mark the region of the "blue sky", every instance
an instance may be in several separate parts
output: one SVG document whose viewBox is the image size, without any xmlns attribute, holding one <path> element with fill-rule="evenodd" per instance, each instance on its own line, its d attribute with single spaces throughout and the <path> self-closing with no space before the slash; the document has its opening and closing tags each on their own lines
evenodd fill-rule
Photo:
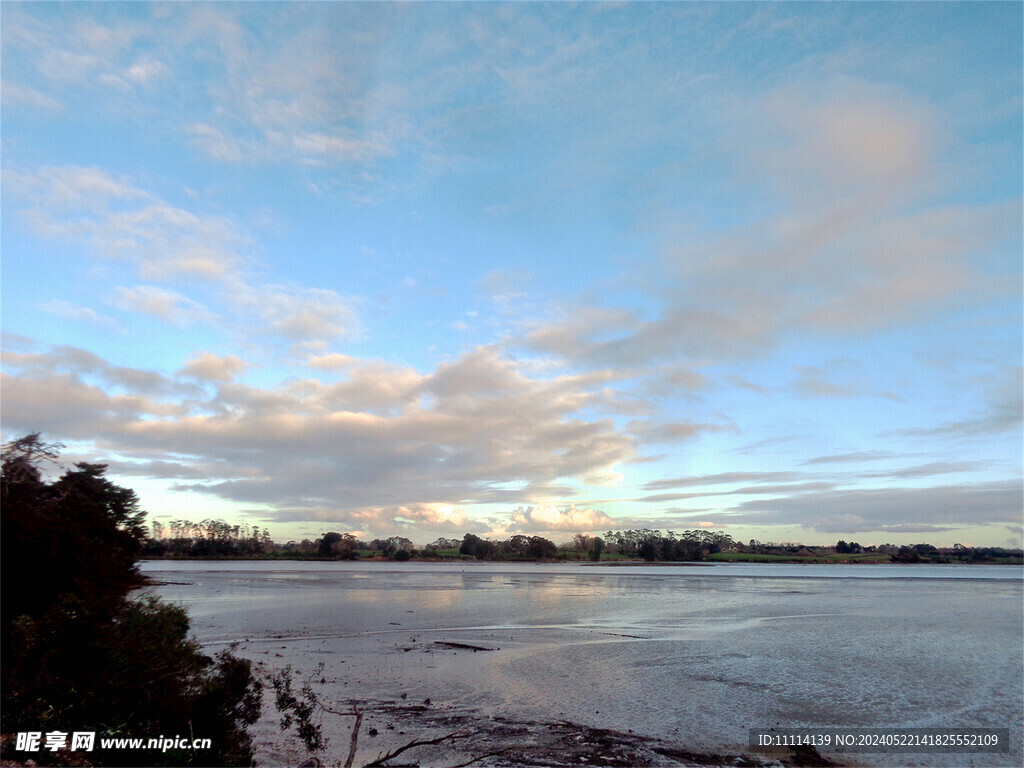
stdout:
<svg viewBox="0 0 1024 768">
<path fill-rule="evenodd" d="M 638 527 L 724 530 L 740 540 L 1021 545 L 1022 6 L 1018 3 L 423 3 L 4 3 L 2 13 L 3 439 L 34 431 L 66 444 L 67 460 L 102 458 L 157 520 L 219 518 L 267 526 L 276 540 L 314 538 L 327 529 L 429 542 L 439 535 L 537 533 L 563 541 L 576 532 Z"/>
</svg>

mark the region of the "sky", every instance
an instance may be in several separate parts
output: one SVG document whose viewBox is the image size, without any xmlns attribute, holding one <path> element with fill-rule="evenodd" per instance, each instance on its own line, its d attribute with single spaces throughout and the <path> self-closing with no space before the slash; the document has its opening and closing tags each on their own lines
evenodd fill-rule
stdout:
<svg viewBox="0 0 1024 768">
<path fill-rule="evenodd" d="M 1017 2 L 765 3 L 3 3 L 2 20 L 2 432 L 4 441 L 32 432 L 64 444 L 64 462 L 101 461 L 157 521 L 218 519 L 267 527 L 276 541 L 315 539 L 327 530 L 428 543 L 438 537 L 538 535 L 565 542 L 576 533 L 639 528 L 724 531 L 736 540 L 1022 546 L 1022 6 Z"/>
</svg>

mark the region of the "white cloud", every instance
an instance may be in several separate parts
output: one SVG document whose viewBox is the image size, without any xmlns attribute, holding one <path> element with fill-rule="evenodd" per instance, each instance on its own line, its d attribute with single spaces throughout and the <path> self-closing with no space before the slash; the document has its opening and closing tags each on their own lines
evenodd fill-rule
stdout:
<svg viewBox="0 0 1024 768">
<path fill-rule="evenodd" d="M 8 346 L 3 353 L 3 361 L 8 370 L 19 371 L 18 375 L 29 380 L 43 380 L 50 377 L 70 376 L 70 380 L 77 384 L 100 387 L 107 395 L 110 390 L 119 390 L 131 395 L 189 398 L 200 393 L 193 385 L 179 383 L 154 371 L 116 366 L 84 349 L 68 346 L 58 346 L 45 353 L 12 351 Z"/>
<path fill-rule="evenodd" d="M 821 532 L 851 533 L 873 531 L 894 531 L 911 526 L 963 527 L 997 523 L 1018 523 L 1024 504 L 1024 489 L 1019 481 L 996 481 L 922 488 L 902 487 L 837 490 L 797 495 L 779 499 L 760 499 L 742 503 L 736 512 L 722 518 L 719 522 L 754 525 L 794 524 Z"/>
<path fill-rule="evenodd" d="M 428 375 L 378 361 L 352 360 L 341 382 L 290 381 L 278 387 L 256 388 L 234 380 L 244 372 L 243 362 L 236 357 L 199 353 L 172 379 L 115 367 L 82 350 L 64 349 L 45 354 L 10 354 L 5 358 L 4 417 L 6 429 L 44 430 L 55 438 L 97 439 L 124 458 L 180 464 L 181 488 L 278 509 L 289 519 L 308 509 L 308 521 L 339 513 L 355 524 L 392 517 L 398 525 L 456 531 L 467 523 L 464 504 L 564 497 L 570 492 L 559 480 L 614 474 L 615 465 L 633 456 L 633 439 L 619 433 L 612 421 L 586 419 L 581 412 L 588 398 L 583 377 L 529 378 L 489 347 L 472 352 Z M 537 506 L 527 517 L 565 528 L 606 525 L 605 515 L 588 508 L 569 508 L 556 513 Z M 187 381 L 192 377 L 220 383 L 213 397 Z M 204 482 L 187 481 L 193 467 L 202 466 Z M 126 394 L 112 396 L 100 386 L 116 383 Z M 219 465 L 223 475 L 210 474 Z"/>
<path fill-rule="evenodd" d="M 307 359 L 306 364 L 310 367 L 323 370 L 343 370 L 352 366 L 357 362 L 356 358 L 346 355 L 338 353 L 327 353 L 320 355 L 310 355 Z"/>
<path fill-rule="evenodd" d="M 245 370 L 245 362 L 240 358 L 233 355 L 221 356 L 206 352 L 195 355 L 179 372 L 186 376 L 202 380 L 225 382 L 229 382 Z"/>
<path fill-rule="evenodd" d="M 1005 283 L 994 280 L 986 269 L 1019 251 L 1019 201 L 961 204 L 954 154 L 958 148 L 935 137 L 943 116 L 926 103 L 862 83 L 839 81 L 830 89 L 802 83 L 752 99 L 733 97 L 728 130 L 721 141 L 717 159 L 732 161 L 739 191 L 773 201 L 765 210 L 751 204 L 752 221 L 710 238 L 692 230 L 665 241 L 662 259 L 654 265 L 622 277 L 641 285 L 652 306 L 649 317 L 618 309 L 559 304 L 544 318 L 521 323 L 522 340 L 532 348 L 582 365 L 637 366 L 670 361 L 699 367 L 761 357 L 795 334 L 832 337 L 873 332 L 930 319 L 950 308 L 963 309 L 1009 295 Z"/>
<path fill-rule="evenodd" d="M 150 399 L 137 394 L 113 395 L 105 391 L 105 387 L 87 383 L 73 374 L 56 374 L 41 378 L 29 378 L 4 374 L 2 378 L 3 397 L 2 408 L 5 430 L 28 432 L 43 432 L 58 439 L 93 440 L 116 439 L 123 427 L 144 418 L 158 418 L 167 419 L 181 417 L 187 412 L 187 408 L 175 403 Z"/>
<path fill-rule="evenodd" d="M 62 299 L 51 299 L 39 306 L 42 310 L 50 314 L 66 319 L 78 321 L 84 321 L 98 325 L 112 327 L 116 327 L 116 323 L 110 318 L 102 316 L 90 307 L 79 306 Z"/>
<path fill-rule="evenodd" d="M 141 276 L 146 279 L 174 279 L 181 278 L 223 281 L 236 270 L 240 261 L 238 251 L 247 247 L 250 242 L 226 217 L 199 215 L 167 204 L 157 203 L 134 211 L 111 213 L 95 231 L 95 241 L 101 253 L 137 264 Z"/>
<path fill-rule="evenodd" d="M 144 84 L 152 80 L 165 75 L 169 72 L 168 68 L 160 61 L 151 57 L 145 56 L 139 58 L 129 67 L 125 73 L 125 78 L 130 81 L 137 84 Z"/>
<path fill-rule="evenodd" d="M 784 482 L 802 479 L 806 476 L 801 473 L 786 471 L 778 471 L 776 472 L 733 472 L 674 478 L 669 478 L 648 482 L 642 487 L 646 490 L 664 490 L 685 487 L 705 485 L 725 485 L 743 482 Z"/>
<path fill-rule="evenodd" d="M 16 107 L 27 107 L 52 112 L 60 112 L 64 106 L 57 100 L 38 90 L 12 82 L 4 81 L 0 85 L 0 95 L 5 109 Z"/>
<path fill-rule="evenodd" d="M 565 532 L 586 532 L 616 528 L 616 522 L 603 512 L 588 507 L 578 508 L 574 505 L 560 506 L 545 504 L 539 504 L 534 506 L 519 507 L 511 514 L 512 524 L 509 530 L 532 532 L 560 531 Z"/>
<path fill-rule="evenodd" d="M 195 123 L 188 126 L 185 130 L 186 134 L 192 137 L 191 143 L 217 161 L 231 163 L 236 163 L 253 158 L 245 144 L 229 136 L 219 129 L 211 125 L 203 123 Z"/>
<path fill-rule="evenodd" d="M 1019 429 L 1024 419 L 1024 370 L 1019 366 L 1004 366 L 987 376 L 984 385 L 986 390 L 983 407 L 976 412 L 960 420 L 948 422 L 935 427 L 907 429 L 896 433 L 905 437 L 961 439 L 1003 433 Z"/>
<path fill-rule="evenodd" d="M 200 304 L 178 293 L 150 285 L 139 285 L 131 288 L 119 287 L 115 289 L 114 304 L 122 309 L 150 314 L 174 325 L 182 326 L 194 323 L 212 321 L 215 316 Z"/>
<path fill-rule="evenodd" d="M 164 280 L 201 279 L 215 282 L 227 280 L 242 264 L 241 252 L 251 247 L 251 239 L 224 216 L 197 214 L 165 202 L 125 180 L 94 167 L 67 166 L 42 168 L 32 173 L 16 169 L 5 173 L 4 181 L 19 202 L 20 212 L 38 234 L 88 244 L 100 257 L 125 261 L 134 265 L 143 278 Z"/>
<path fill-rule="evenodd" d="M 268 139 L 275 145 L 291 145 L 299 156 L 311 162 L 322 161 L 363 162 L 392 153 L 384 137 L 374 137 L 363 139 L 314 133 L 288 136 L 275 131 L 268 134 Z"/>
<path fill-rule="evenodd" d="M 387 508 L 377 507 L 355 510 L 348 513 L 347 518 L 365 529 L 381 531 L 397 528 L 411 529 L 422 528 L 434 531 L 463 533 L 471 529 L 481 529 L 480 524 L 470 520 L 462 509 L 453 504 L 441 503 L 427 503 L 425 504 L 401 505 Z"/>
<path fill-rule="evenodd" d="M 38 215 L 44 213 L 38 208 L 53 209 L 63 212 L 100 212 L 108 210 L 112 201 L 124 202 L 135 201 L 139 204 L 152 200 L 152 196 L 122 178 L 117 178 L 97 167 L 75 166 L 46 166 L 32 172 L 14 168 L 5 169 L 4 182 L 29 211 Z"/>
<path fill-rule="evenodd" d="M 816 190 L 843 196 L 869 191 L 887 198 L 894 193 L 910 190 L 932 171 L 932 156 L 938 142 L 935 117 L 928 109 L 905 98 L 898 100 L 865 83 L 847 79 L 833 82 L 822 97 L 805 83 L 768 92 L 755 108 L 762 120 L 756 128 L 763 138 L 753 144 L 756 161 L 768 175 L 783 182 L 789 190 L 804 200 Z"/>
<path fill-rule="evenodd" d="M 292 341 L 327 340 L 353 334 L 355 324 L 355 317 L 351 307 L 337 292 L 328 289 L 267 285 L 254 287 L 250 286 L 233 297 L 249 305 L 261 316 L 264 332 L 284 337 Z"/>
<path fill-rule="evenodd" d="M 845 380 L 838 384 L 833 378 L 834 372 L 815 366 L 796 366 L 796 370 L 800 376 L 793 386 L 800 395 L 819 397 L 857 397 L 864 396 L 881 397 L 891 400 L 899 400 L 898 396 L 890 391 L 877 391 L 864 380 L 864 375 L 849 371 L 840 371 Z M 840 364 L 839 369 L 852 367 Z"/>
<path fill-rule="evenodd" d="M 632 420 L 626 426 L 627 430 L 638 437 L 644 444 L 674 443 L 690 440 L 703 432 L 714 431 L 736 431 L 735 426 L 704 423 L 674 422 L 660 419 L 656 420 Z"/>
<path fill-rule="evenodd" d="M 133 266 L 141 278 L 210 293 L 225 304 L 224 320 L 247 335 L 274 336 L 306 348 L 358 333 L 354 299 L 343 298 L 335 290 L 258 282 L 251 277 L 249 252 L 254 245 L 250 235 L 228 217 L 199 213 L 171 204 L 123 179 L 96 167 L 67 166 L 5 172 L 4 183 L 18 202 L 15 206 L 37 235 L 65 240 L 85 248 L 103 259 L 125 261 Z M 219 317 L 206 306 L 176 290 L 152 284 L 117 288 L 113 301 L 118 308 L 151 314 L 177 326 L 218 321 Z"/>
</svg>

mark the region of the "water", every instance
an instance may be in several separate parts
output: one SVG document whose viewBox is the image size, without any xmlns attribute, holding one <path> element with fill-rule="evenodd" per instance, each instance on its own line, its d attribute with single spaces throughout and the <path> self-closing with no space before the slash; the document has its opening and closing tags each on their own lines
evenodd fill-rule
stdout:
<svg viewBox="0 0 1024 768">
<path fill-rule="evenodd" d="M 610 567 L 575 564 L 352 563 L 155 561 L 142 564 L 147 575 L 166 583 L 155 592 L 188 607 L 197 639 L 212 650 L 237 641 L 239 654 L 278 668 L 288 664 L 310 671 L 323 661 L 326 683 L 317 691 L 334 700 L 432 699 L 433 705 L 521 719 L 561 720 L 673 739 L 693 749 L 746 752 L 748 728 L 771 726 L 991 727 L 1012 729 L 1011 754 L 859 756 L 861 763 L 882 766 L 1018 766 L 1024 763 L 1021 734 L 1024 711 L 1022 568 L 997 566 L 723 564 L 673 567 L 643 566 Z M 439 640 L 495 648 L 482 654 L 438 644 Z M 266 717 L 261 744 L 270 751 L 273 721 Z"/>
</svg>

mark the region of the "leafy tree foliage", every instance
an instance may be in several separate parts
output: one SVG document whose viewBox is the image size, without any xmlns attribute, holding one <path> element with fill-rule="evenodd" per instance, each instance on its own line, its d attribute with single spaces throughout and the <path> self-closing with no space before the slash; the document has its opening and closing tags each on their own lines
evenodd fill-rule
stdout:
<svg viewBox="0 0 1024 768">
<path fill-rule="evenodd" d="M 460 539 L 440 537 L 439 538 L 427 545 L 424 549 L 428 551 L 443 549 L 458 549 L 462 543 Z"/>
<path fill-rule="evenodd" d="M 531 559 L 547 559 L 555 557 L 557 553 L 557 548 L 555 544 L 549 540 L 538 536 L 528 537 L 527 554 Z"/>
<path fill-rule="evenodd" d="M 320 710 L 323 709 L 308 680 L 303 685 L 298 695 L 293 690 L 293 668 L 289 665 L 268 677 L 275 694 L 275 704 L 280 716 L 280 727 L 283 731 L 295 725 L 299 737 L 310 752 L 322 750 L 327 747 L 329 739 L 323 733 Z M 319 671 L 324 669 L 321 663 Z"/>
<path fill-rule="evenodd" d="M 460 554 L 470 556 L 480 560 L 486 559 L 509 560 L 524 560 L 547 559 L 555 558 L 558 553 L 558 548 L 553 542 L 538 536 L 515 535 L 504 541 L 491 541 L 483 539 L 471 533 L 466 533 L 459 547 Z"/>
<path fill-rule="evenodd" d="M 357 559 L 356 549 L 359 542 L 353 535 L 347 533 L 343 534 L 336 532 L 327 532 L 317 542 L 318 556 L 348 560 Z"/>
<path fill-rule="evenodd" d="M 467 555 L 479 559 L 485 559 L 494 553 L 494 545 L 491 543 L 471 533 L 466 533 L 460 546 L 459 552 L 463 555 Z"/>
<path fill-rule="evenodd" d="M 678 534 L 670 530 L 663 534 L 660 530 L 640 529 L 623 531 L 608 531 L 605 535 L 602 545 L 619 554 L 641 558 L 651 561 L 689 561 L 702 560 L 710 554 L 733 548 L 735 544 L 730 536 L 722 532 L 713 532 L 702 530 L 688 530 Z"/>
<path fill-rule="evenodd" d="M 247 662 L 226 652 L 210 659 L 189 636 L 189 620 L 184 610 L 150 597 L 129 600 L 130 590 L 143 584 L 136 562 L 145 536 L 144 515 L 134 492 L 108 481 L 103 464 L 80 463 L 51 483 L 44 479 L 41 466 L 56 458 L 59 445 L 46 445 L 36 433 L 3 446 L 0 485 L 0 539 L 5 567 L 25 574 L 23 578 L 4 577 L 0 616 L 2 624 L 2 679 L 5 701 L 2 718 L 3 731 L 96 731 L 98 748 L 89 755 L 94 764 L 249 765 L 253 752 L 245 727 L 255 721 L 260 711 L 260 688 Z M 178 736 L 212 739 L 212 749 L 197 751 L 102 751 L 98 739 L 108 736 L 138 738 Z M 59 754 L 49 752 L 33 754 L 35 760 L 60 760 Z"/>
<path fill-rule="evenodd" d="M 379 550 L 386 556 L 392 556 L 401 551 L 405 551 L 407 554 L 413 551 L 414 545 L 412 541 L 405 537 L 397 536 L 393 536 L 386 539 L 374 539 L 368 544 L 368 548 L 372 550 Z"/>
</svg>

